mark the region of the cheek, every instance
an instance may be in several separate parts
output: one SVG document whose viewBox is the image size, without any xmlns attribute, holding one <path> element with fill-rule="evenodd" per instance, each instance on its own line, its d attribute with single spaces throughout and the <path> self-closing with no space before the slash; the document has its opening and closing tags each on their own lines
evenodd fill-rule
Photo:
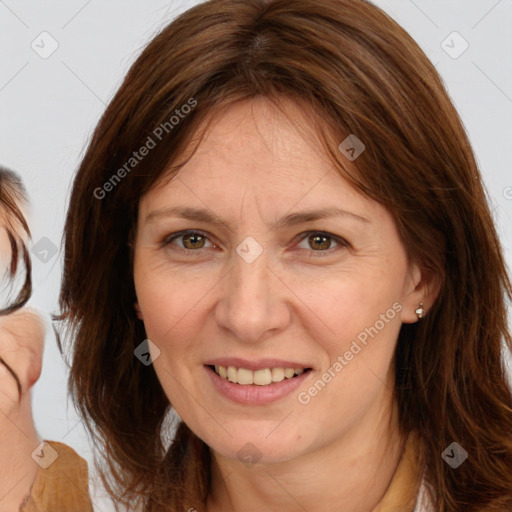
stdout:
<svg viewBox="0 0 512 512">
<path fill-rule="evenodd" d="M 338 287 L 331 297 L 324 295 L 323 300 L 325 314 L 330 310 L 328 330 L 323 330 L 324 336 L 316 337 L 326 354 L 325 365 L 319 373 L 317 380 L 301 391 L 299 404 L 307 404 L 305 409 L 312 415 L 322 419 L 324 430 L 336 433 L 349 428 L 359 418 L 366 413 L 376 400 L 381 400 L 383 391 L 393 385 L 393 374 L 392 365 L 398 334 L 401 326 L 399 301 L 392 302 L 395 294 L 373 288 L 373 293 L 348 282 L 344 287 Z M 327 299 L 335 297 L 332 302 Z"/>
<path fill-rule="evenodd" d="M 337 334 L 328 348 L 331 362 L 337 360 L 343 364 L 344 385 L 353 390 L 357 388 L 362 393 L 367 386 L 373 387 L 368 381 L 383 381 L 391 365 L 401 324 L 400 313 L 403 307 L 400 301 L 399 287 L 389 281 L 369 281 L 363 285 L 356 281 L 348 283 L 339 290 L 333 303 L 337 304 L 338 312 L 330 317 L 335 318 L 332 328 Z"/>
<path fill-rule="evenodd" d="M 190 405 L 186 399 L 187 395 L 183 393 L 183 388 L 192 389 L 193 382 L 189 372 L 191 365 L 186 362 L 196 352 L 191 346 L 198 337 L 194 333 L 195 326 L 193 304 L 198 301 L 192 297 L 183 295 L 183 286 L 176 280 L 164 279 L 152 276 L 139 280 L 137 288 L 137 296 L 143 319 L 146 336 L 159 348 L 159 355 L 153 361 L 154 370 L 168 399 L 180 413 Z"/>
<path fill-rule="evenodd" d="M 368 268 L 361 271 L 347 273 L 325 281 L 320 287 L 313 288 L 310 283 L 303 283 L 304 296 L 308 297 L 307 303 L 322 321 L 326 330 L 327 339 L 332 340 L 330 344 L 334 348 L 346 345 L 360 333 L 377 323 L 377 328 L 381 331 L 390 331 L 389 325 L 394 324 L 394 333 L 400 322 L 399 308 L 400 310 L 400 281 L 389 274 L 384 277 L 379 277 L 376 269 Z M 384 329 L 382 321 L 386 324 Z"/>
<path fill-rule="evenodd" d="M 204 279 L 192 278 L 185 278 L 182 274 L 164 269 L 152 269 L 146 270 L 135 267 L 135 285 L 138 303 L 140 308 L 148 337 L 152 336 L 157 340 L 165 341 L 166 337 L 187 324 L 187 319 L 197 311 L 197 304 L 207 291 Z"/>
<path fill-rule="evenodd" d="M 154 361 L 154 368 L 160 382 L 168 398 L 175 408 L 181 412 L 193 405 L 187 401 L 187 394 L 183 394 L 183 389 L 194 389 L 196 372 L 202 367 L 200 363 L 201 345 L 201 329 L 205 324 L 207 312 L 205 307 L 206 295 L 211 286 L 207 286 L 209 279 L 188 278 L 190 277 L 167 271 L 155 271 L 137 275 L 136 289 L 139 306 L 141 310 L 146 335 L 159 349 L 159 355 Z"/>
</svg>

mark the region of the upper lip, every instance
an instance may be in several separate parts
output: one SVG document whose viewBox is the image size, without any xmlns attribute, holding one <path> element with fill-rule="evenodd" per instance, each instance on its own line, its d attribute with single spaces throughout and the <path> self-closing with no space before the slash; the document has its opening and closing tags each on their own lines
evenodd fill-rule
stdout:
<svg viewBox="0 0 512 512">
<path fill-rule="evenodd" d="M 226 367 L 231 366 L 237 368 L 242 368 L 254 371 L 269 368 L 291 368 L 295 369 L 302 368 L 304 369 L 312 367 L 309 365 L 297 362 L 271 358 L 254 360 L 248 360 L 240 358 L 216 358 L 205 362 L 206 365 L 217 366 L 222 366 Z"/>
</svg>

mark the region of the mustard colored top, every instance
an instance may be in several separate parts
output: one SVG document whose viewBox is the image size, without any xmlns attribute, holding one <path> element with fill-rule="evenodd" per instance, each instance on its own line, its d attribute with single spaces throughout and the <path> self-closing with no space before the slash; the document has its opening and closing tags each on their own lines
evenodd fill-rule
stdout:
<svg viewBox="0 0 512 512">
<path fill-rule="evenodd" d="M 39 468 L 32 486 L 30 494 L 21 506 L 18 512 L 93 512 L 92 502 L 89 493 L 87 462 L 67 445 L 53 441 L 46 441 L 43 450 L 47 453 L 41 454 L 42 466 Z"/>
<path fill-rule="evenodd" d="M 93 512 L 92 502 L 89 494 L 87 462 L 67 445 L 53 441 L 45 441 L 55 452 L 44 455 L 54 457 L 58 454 L 57 458 L 46 469 L 40 468 L 37 474 L 27 501 L 20 507 L 19 512 Z M 401 458 L 394 475 L 381 501 L 371 512 L 433 512 L 430 502 L 427 498 L 423 484 L 423 464 L 420 453 L 418 437 L 412 432 L 408 438 Z"/>
</svg>

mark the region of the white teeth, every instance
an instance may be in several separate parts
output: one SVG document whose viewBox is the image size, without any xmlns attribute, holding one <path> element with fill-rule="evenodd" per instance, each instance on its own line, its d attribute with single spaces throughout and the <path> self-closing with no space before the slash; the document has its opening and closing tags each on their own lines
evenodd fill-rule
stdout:
<svg viewBox="0 0 512 512">
<path fill-rule="evenodd" d="M 238 370 L 238 382 L 239 384 L 248 385 L 253 384 L 253 381 L 255 377 L 254 372 L 251 371 L 247 369 L 241 368 L 239 369 Z"/>
<path fill-rule="evenodd" d="M 272 374 L 270 369 L 266 367 L 266 369 L 259 370 L 252 372 L 250 372 L 254 374 L 254 384 L 262 386 L 265 385 L 272 383 Z M 251 370 L 246 370 L 249 371 Z"/>
<path fill-rule="evenodd" d="M 282 368 L 273 368 L 272 371 L 272 381 L 275 382 L 279 382 L 285 379 L 284 369 Z"/>
<path fill-rule="evenodd" d="M 219 365 L 215 365 L 215 372 L 222 378 L 228 380 L 233 383 L 237 383 L 243 385 L 253 385 L 265 386 L 275 382 L 280 382 L 286 379 L 290 379 L 296 375 L 300 375 L 304 372 L 304 368 L 267 368 L 254 371 L 243 368 L 238 368 L 231 366 L 226 367 Z"/>
<path fill-rule="evenodd" d="M 284 376 L 287 378 L 292 378 L 294 376 L 295 372 L 295 370 L 291 368 L 285 368 L 284 371 Z"/>
<path fill-rule="evenodd" d="M 229 381 L 235 383 L 238 381 L 237 369 L 235 367 L 229 366 L 227 369 L 227 376 Z"/>
</svg>

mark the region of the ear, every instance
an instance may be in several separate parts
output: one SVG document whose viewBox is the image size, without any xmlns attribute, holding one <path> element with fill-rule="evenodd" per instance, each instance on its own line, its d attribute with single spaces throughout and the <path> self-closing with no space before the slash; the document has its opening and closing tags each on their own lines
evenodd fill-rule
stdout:
<svg viewBox="0 0 512 512">
<path fill-rule="evenodd" d="M 425 269 L 420 268 L 417 264 L 412 264 L 410 268 L 409 278 L 405 292 L 405 297 L 403 301 L 402 320 L 403 323 L 414 323 L 420 320 L 416 311 L 420 307 L 420 303 L 423 303 L 423 317 L 428 314 L 438 295 L 441 287 L 441 280 L 438 275 Z"/>
<path fill-rule="evenodd" d="M 134 305 L 134 310 L 135 308 L 137 318 L 141 320 L 144 320 L 142 312 L 138 303 L 139 302 L 135 302 Z"/>
<path fill-rule="evenodd" d="M 42 366 L 45 336 L 47 329 L 47 321 L 39 311 L 32 307 L 25 307 L 0 318 L 0 355 L 5 358 L 7 362 L 19 379 L 23 392 L 28 391 L 40 377 Z"/>
</svg>

